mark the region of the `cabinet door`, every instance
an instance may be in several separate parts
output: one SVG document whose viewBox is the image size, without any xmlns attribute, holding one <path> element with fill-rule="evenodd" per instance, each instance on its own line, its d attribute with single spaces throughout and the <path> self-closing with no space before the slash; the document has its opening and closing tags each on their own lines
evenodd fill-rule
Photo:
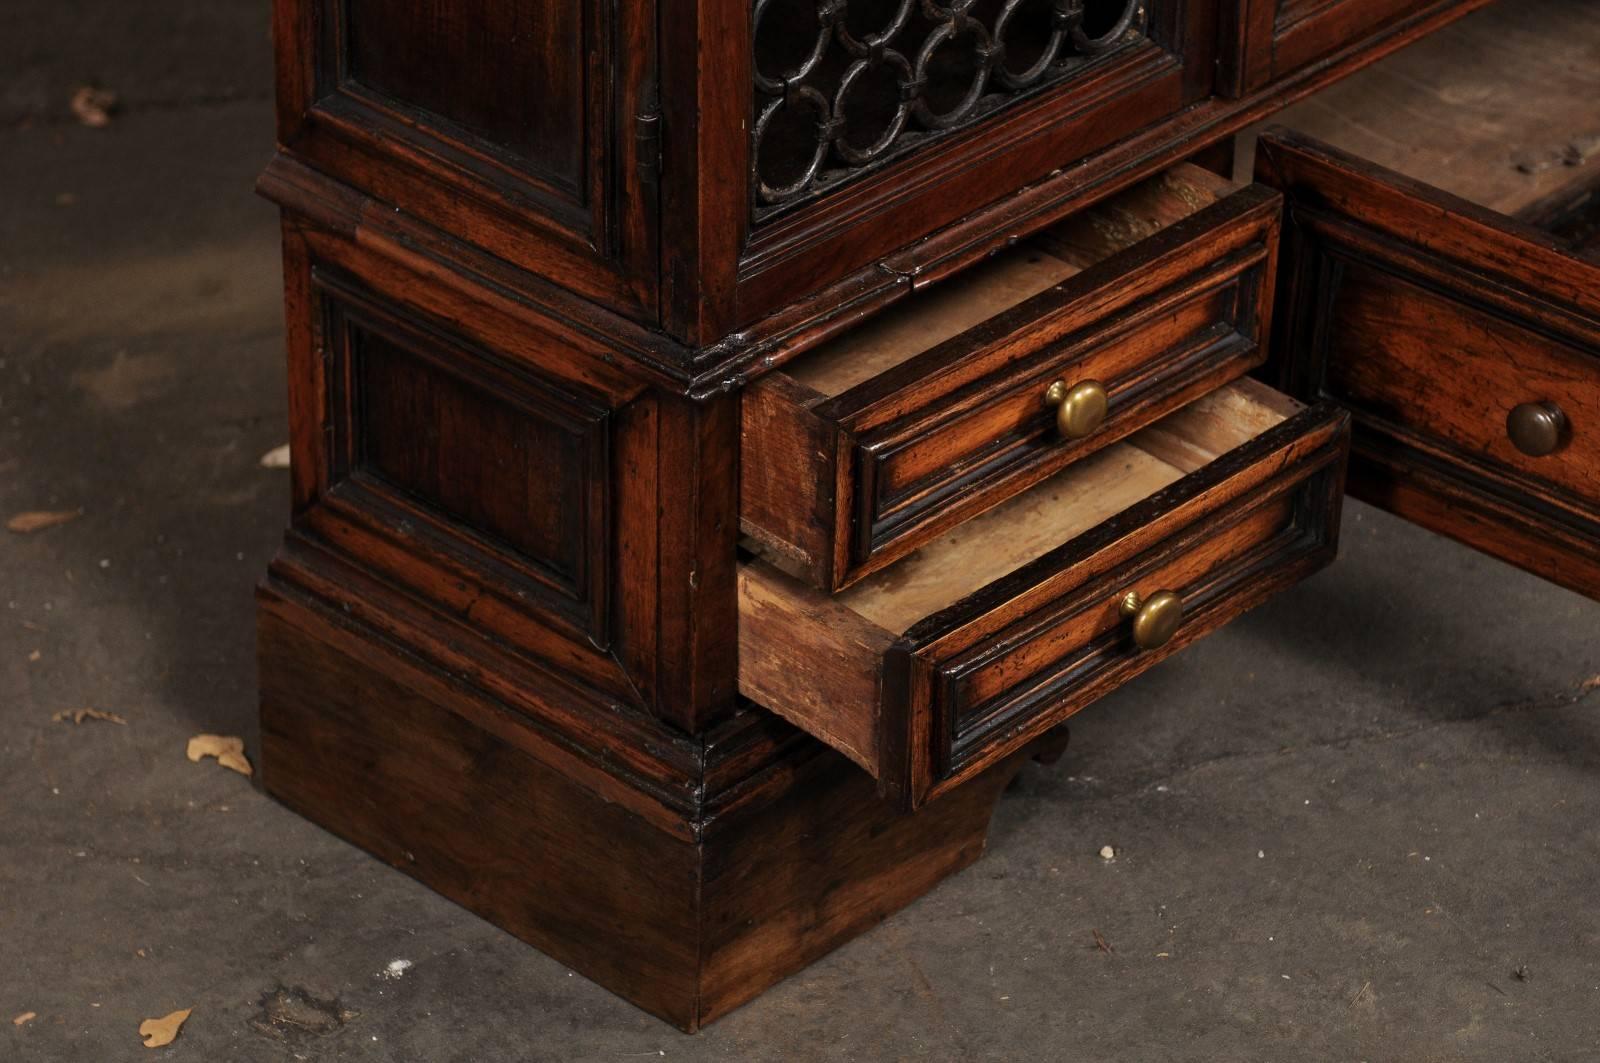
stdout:
<svg viewBox="0 0 1600 1063">
<path fill-rule="evenodd" d="M 1212 94 L 1217 40 L 1215 0 L 850 0 L 749 0 L 749 15 L 683 39 L 663 39 L 667 202 L 700 203 L 701 213 L 667 212 L 665 247 L 704 256 L 678 283 L 670 262 L 666 279 L 670 329 L 682 336 L 721 337 L 1056 171 L 1116 143 Z M 702 99 L 692 114 L 674 115 L 685 100 L 675 63 L 702 51 L 692 72 Z M 727 16 L 732 4 L 698 0 L 700 13 Z M 694 143 L 673 133 L 690 121 L 698 136 Z M 662 32 L 687 37 L 683 27 L 668 19 Z"/>
<path fill-rule="evenodd" d="M 1225 63 L 1222 90 L 1233 96 L 1243 95 L 1339 49 L 1399 18 L 1439 6 L 1438 0 L 1232 0 L 1238 4 L 1234 37 L 1239 50 L 1231 71 Z"/>
</svg>

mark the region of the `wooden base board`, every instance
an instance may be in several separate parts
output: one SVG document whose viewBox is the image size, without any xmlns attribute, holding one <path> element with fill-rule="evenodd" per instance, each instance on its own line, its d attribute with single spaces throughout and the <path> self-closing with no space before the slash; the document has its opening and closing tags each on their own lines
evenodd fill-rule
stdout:
<svg viewBox="0 0 1600 1063">
<path fill-rule="evenodd" d="M 534 743 L 507 741 L 505 727 L 535 726 L 427 660 L 281 579 L 271 577 L 258 594 L 264 781 L 269 792 L 295 810 L 662 1019 L 689 1032 L 737 1007 L 887 917 L 982 855 L 993 805 L 1028 755 L 1055 753 L 1065 737 L 1043 741 L 915 815 L 900 815 L 879 799 L 872 780 L 855 765 L 808 738 L 782 744 L 736 779 L 701 769 L 703 804 L 666 830 L 530 752 Z M 494 732 L 475 723 L 487 711 L 499 714 Z M 496 651 L 486 641 L 476 651 L 491 668 Z"/>
</svg>

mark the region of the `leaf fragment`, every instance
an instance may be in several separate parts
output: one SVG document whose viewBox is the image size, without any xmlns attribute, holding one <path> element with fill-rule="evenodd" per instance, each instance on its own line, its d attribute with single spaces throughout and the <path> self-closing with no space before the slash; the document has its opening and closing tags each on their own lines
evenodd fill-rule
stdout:
<svg viewBox="0 0 1600 1063">
<path fill-rule="evenodd" d="M 82 508 L 73 510 L 47 511 L 30 511 L 16 514 L 7 521 L 8 530 L 20 534 L 30 534 L 67 523 L 83 515 Z"/>
<path fill-rule="evenodd" d="M 87 720 L 101 721 L 123 726 L 127 726 L 127 720 L 118 714 L 92 708 L 84 708 L 72 710 L 63 710 L 52 715 L 52 722 L 71 722 L 75 725 L 80 725 Z"/>
<path fill-rule="evenodd" d="M 71 100 L 70 107 L 73 114 L 82 125 L 92 128 L 104 128 L 110 124 L 111 114 L 118 102 L 118 95 L 114 92 L 89 86 L 82 86 L 76 90 Z"/>
<path fill-rule="evenodd" d="M 205 757 L 215 757 L 220 765 L 248 777 L 253 774 L 253 769 L 244 752 L 244 740 L 236 736 L 223 736 L 208 734 L 200 734 L 191 738 L 187 745 L 186 755 L 191 762 L 198 762 Z"/>
<path fill-rule="evenodd" d="M 160 1048 L 171 1044 L 177 1037 L 182 1027 L 190 1016 L 193 1009 L 183 1009 L 157 1019 L 148 1019 L 141 1023 L 138 1031 L 146 1048 Z"/>
<path fill-rule="evenodd" d="M 29 1011 L 18 1015 L 12 1019 L 12 1024 L 18 1027 L 22 1026 L 37 1018 L 37 1012 Z"/>
</svg>

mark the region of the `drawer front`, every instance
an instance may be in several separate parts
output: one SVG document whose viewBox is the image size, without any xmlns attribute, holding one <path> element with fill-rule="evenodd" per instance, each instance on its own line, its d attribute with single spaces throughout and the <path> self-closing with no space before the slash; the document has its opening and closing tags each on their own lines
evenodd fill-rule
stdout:
<svg viewBox="0 0 1600 1063">
<path fill-rule="evenodd" d="M 913 549 L 917 541 L 1008 497 L 1079 456 L 1097 450 L 1203 394 L 1243 375 L 1264 360 L 1279 216 L 1277 199 L 1256 188 L 1136 248 L 1126 257 L 1102 263 L 943 351 L 931 351 L 939 365 L 910 365 L 878 383 L 877 393 L 854 397 L 837 419 L 852 441 L 847 471 L 855 504 L 851 576 L 857 576 Z M 1105 421 L 1089 437 L 1063 439 L 1045 395 L 1056 380 L 1070 388 L 1083 381 L 1101 381 L 1109 397 Z"/>
<path fill-rule="evenodd" d="M 1290 200 L 1274 378 L 1301 398 L 1330 398 L 1348 407 L 1356 418 L 1351 490 L 1366 499 L 1591 596 L 1600 596 L 1600 263 L 1559 247 L 1551 237 L 1313 142 L 1283 134 L 1263 140 L 1262 178 L 1284 188 Z"/>
<path fill-rule="evenodd" d="M 778 712 L 851 758 L 879 779 L 881 792 L 904 808 L 915 808 L 975 776 L 1127 680 L 1330 561 L 1335 554 L 1348 436 L 1348 414 L 1329 404 L 1280 414 L 1236 436 L 1247 441 L 1193 463 L 1185 457 L 1198 439 L 1193 432 L 1172 436 L 1171 453 L 1159 453 L 1161 426 L 1138 437 L 1138 448 L 1177 467 L 1165 485 L 1125 508 L 1112 503 L 1097 512 L 1114 513 L 1048 550 L 1049 540 L 1018 567 L 975 581 L 955 599 L 926 597 L 928 568 L 942 572 L 999 549 L 1012 514 L 1039 509 L 1038 495 L 1072 492 L 1052 480 L 973 533 L 965 530 L 930 547 L 913 568 L 890 569 L 856 590 L 834 597 L 804 586 L 763 560 L 742 565 L 740 595 L 740 688 L 747 697 Z M 1110 453 L 1095 481 L 1108 491 L 1141 474 Z M 1160 631 L 1161 607 L 1182 603 L 1177 628 Z M 1250 381 L 1230 393 L 1272 393 Z M 881 594 L 895 595 L 895 608 L 885 610 Z M 1048 534 L 1053 516 L 1034 529 Z"/>
<path fill-rule="evenodd" d="M 840 590 L 947 530 L 1261 364 L 1270 314 L 1280 209 L 1276 194 L 1249 187 L 960 335 L 810 410 L 787 398 L 781 376 L 758 383 L 746 397 L 746 461 L 787 470 L 803 486 L 745 496 L 745 529 L 766 542 L 810 543 L 797 551 L 816 586 Z M 1102 384 L 1108 397 L 1105 420 L 1084 438 L 1064 438 L 1045 394 L 1058 381 L 1069 388 L 1088 380 Z"/>
<path fill-rule="evenodd" d="M 906 693 L 886 717 L 883 734 L 912 736 L 904 798 L 917 804 L 953 787 L 1146 669 L 1331 561 L 1336 549 L 1348 428 L 1345 414 L 1325 406 L 1305 411 L 969 600 L 909 631 L 890 659 L 893 687 Z M 1139 648 L 1124 603 L 1130 591 L 1148 601 L 1166 591 L 1182 600 L 1182 622 L 1170 640 L 1155 648 Z M 926 720 L 925 749 L 916 749 L 918 718 Z"/>
</svg>

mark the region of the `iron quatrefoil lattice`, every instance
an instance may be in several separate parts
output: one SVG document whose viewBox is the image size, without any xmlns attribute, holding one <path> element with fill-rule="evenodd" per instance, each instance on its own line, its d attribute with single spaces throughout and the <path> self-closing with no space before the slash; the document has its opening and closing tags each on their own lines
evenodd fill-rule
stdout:
<svg viewBox="0 0 1600 1063">
<path fill-rule="evenodd" d="M 754 0 L 754 124 L 752 132 L 752 183 L 757 217 L 816 194 L 904 154 L 929 137 L 964 126 L 1016 98 L 1073 74 L 1098 58 L 1142 39 L 1149 24 L 1145 0 Z"/>
</svg>

